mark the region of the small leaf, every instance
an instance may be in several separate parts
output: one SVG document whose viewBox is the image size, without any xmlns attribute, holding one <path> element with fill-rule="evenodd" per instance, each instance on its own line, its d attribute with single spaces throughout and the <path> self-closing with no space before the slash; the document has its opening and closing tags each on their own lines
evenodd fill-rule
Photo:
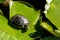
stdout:
<svg viewBox="0 0 60 40">
<path fill-rule="evenodd" d="M 56 26 L 54 26 L 51 22 L 47 21 L 46 22 L 42 22 L 40 25 L 48 31 L 54 35 L 59 37 L 60 35 L 59 33 L 57 33 L 56 29 L 57 31 Z"/>
</svg>

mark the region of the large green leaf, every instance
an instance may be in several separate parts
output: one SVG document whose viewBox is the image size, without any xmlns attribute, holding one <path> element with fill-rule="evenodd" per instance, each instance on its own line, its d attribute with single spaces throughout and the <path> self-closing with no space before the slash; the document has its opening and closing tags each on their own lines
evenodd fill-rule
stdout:
<svg viewBox="0 0 60 40">
<path fill-rule="evenodd" d="M 59 36 L 60 38 L 60 12 L 59 14 L 60 10 L 59 11 L 60 7 L 60 1 L 54 0 L 53 0 L 51 4 L 50 3 L 50 7 L 46 15 L 47 15 L 47 17 L 48 21 L 44 22 L 42 22 L 42 26 L 54 35 L 57 36 Z M 55 28 L 54 29 L 54 27 L 55 27 Z"/>
<path fill-rule="evenodd" d="M 21 40 L 34 40 L 29 35 L 31 33 L 35 32 L 34 26 L 38 19 L 40 14 L 40 11 L 36 11 L 31 6 L 28 6 L 22 2 L 17 2 L 17 1 L 14 1 L 13 3 L 12 6 L 10 5 L 10 18 L 13 17 L 14 15 L 19 14 L 23 15 L 24 17 L 26 17 L 29 21 L 30 22 L 28 26 L 29 26 L 29 28 L 27 32 L 23 33 L 21 32 L 21 30 L 15 30 L 14 28 L 12 28 L 14 31 L 12 31 L 14 33 L 16 32 L 16 34 L 15 34 L 19 40 L 21 39 Z M 14 32 L 14 31 L 16 31 Z M 12 34 L 12 33 L 11 33 Z"/>
<path fill-rule="evenodd" d="M 60 0 L 56 1 L 58 0 L 53 0 L 51 4 L 50 8 L 47 13 L 47 18 L 57 27 L 60 31 Z"/>
<path fill-rule="evenodd" d="M 10 10 L 10 18 L 16 14 L 20 14 L 27 18 L 29 21 L 30 22 L 28 26 L 29 26 L 29 30 L 28 28 L 27 32 L 22 33 L 22 30 L 14 29 L 13 26 L 11 26 L 9 21 L 3 16 L 3 12 L 0 12 L 0 40 L 33 40 L 30 36 L 31 33 L 35 32 L 34 26 L 38 19 L 40 14 L 39 11 L 36 11 L 32 8 L 31 8 L 24 4 L 19 2 L 13 2 L 12 6 Z"/>
<path fill-rule="evenodd" d="M 53 0 L 51 4 L 50 8 L 47 13 L 47 18 L 55 25 L 58 30 L 55 30 L 55 33 L 58 33 L 56 34 L 60 36 L 60 12 L 59 14 L 60 10 L 59 11 L 60 7 L 60 1 L 54 0 Z"/>
</svg>

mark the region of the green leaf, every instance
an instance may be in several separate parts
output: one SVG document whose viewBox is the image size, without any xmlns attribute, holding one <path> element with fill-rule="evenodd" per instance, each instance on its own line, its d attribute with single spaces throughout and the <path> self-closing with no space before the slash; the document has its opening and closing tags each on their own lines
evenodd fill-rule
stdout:
<svg viewBox="0 0 60 40">
<path fill-rule="evenodd" d="M 49 21 L 43 22 L 42 23 L 43 28 L 47 29 L 47 30 L 53 34 L 53 35 L 58 36 L 60 37 L 60 12 L 59 14 L 60 10 L 59 11 L 60 7 L 60 1 L 54 0 L 53 0 L 50 6 L 50 8 L 47 13 L 46 15 L 48 16 L 46 16 Z"/>
<path fill-rule="evenodd" d="M 50 8 L 47 13 L 47 17 L 58 29 L 59 31 L 60 29 L 60 0 L 56 1 L 58 0 L 53 0 L 51 4 Z"/>
<path fill-rule="evenodd" d="M 13 30 L 18 33 L 14 35 L 16 35 L 18 39 L 25 40 L 34 40 L 28 35 L 31 33 L 35 32 L 34 26 L 36 23 L 39 17 L 40 13 L 40 11 L 37 11 L 33 9 L 33 8 L 28 6 L 22 2 L 14 1 L 12 5 L 11 7 L 10 5 L 10 18 L 17 14 L 20 14 L 27 18 L 29 21 L 30 22 L 28 26 L 29 26 L 29 28 L 27 32 L 23 33 L 22 34 L 21 30 Z M 13 27 L 13 29 L 14 29 L 14 28 Z"/>
<path fill-rule="evenodd" d="M 1 12 L 0 13 L 0 40 L 5 40 L 9 39 L 16 40 L 14 38 L 18 39 L 15 37 L 17 32 L 15 32 L 15 30 L 11 28 L 8 24 L 8 20 L 3 16 Z"/>
<path fill-rule="evenodd" d="M 54 30 L 56 29 L 56 25 L 55 27 L 51 22 L 47 21 L 46 22 L 42 22 L 40 25 L 48 31 L 54 35 L 58 37 L 60 37 L 60 33 L 59 30 Z"/>
<path fill-rule="evenodd" d="M 15 2 L 12 5 L 11 9 L 10 9 L 10 18 L 16 14 L 20 14 L 26 17 L 29 20 L 30 23 L 29 23 L 29 26 L 30 28 L 27 30 L 27 32 L 24 33 L 22 33 L 22 30 L 19 30 L 12 28 L 12 26 L 9 25 L 10 22 L 8 22 L 8 20 L 3 16 L 3 12 L 0 11 L 0 40 L 34 40 L 30 36 L 31 33 L 35 32 L 34 26 L 38 19 L 40 14 L 40 11 L 36 11 L 34 9 L 27 6 L 26 5 L 19 2 Z M 21 7 L 21 10 L 20 10 Z M 24 7 L 24 10 L 23 10 Z M 26 10 L 24 11 L 24 10 Z M 19 10 L 19 11 L 18 10 Z M 13 12 L 14 11 L 14 12 Z"/>
</svg>

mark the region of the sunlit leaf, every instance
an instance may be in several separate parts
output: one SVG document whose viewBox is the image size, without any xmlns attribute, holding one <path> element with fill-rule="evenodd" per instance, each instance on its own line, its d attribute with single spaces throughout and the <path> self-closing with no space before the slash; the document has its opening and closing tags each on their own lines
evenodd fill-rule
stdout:
<svg viewBox="0 0 60 40">
<path fill-rule="evenodd" d="M 53 0 L 51 4 L 49 11 L 48 9 L 47 18 L 57 27 L 60 31 L 60 22 L 59 24 L 60 20 L 60 0 L 59 1 L 55 0 Z"/>
<path fill-rule="evenodd" d="M 59 14 L 60 10 L 60 1 L 54 0 L 53 0 L 50 5 L 50 7 L 48 11 L 47 12 L 46 16 L 48 20 L 48 22 L 46 19 L 46 22 L 42 22 L 42 24 L 43 28 L 47 29 L 47 30 L 53 34 L 53 35 L 58 36 L 60 37 L 60 12 Z"/>
<path fill-rule="evenodd" d="M 20 14 L 27 18 L 29 21 L 30 22 L 28 26 L 29 26 L 29 29 L 25 32 L 23 33 L 21 29 L 17 30 L 19 29 L 12 28 L 14 27 L 9 24 L 10 23 L 2 14 L 1 12 L 0 15 L 0 32 L 1 30 L 0 35 L 1 35 L 0 38 L 2 40 L 33 40 L 30 36 L 29 34 L 35 32 L 34 26 L 36 23 L 39 17 L 40 13 L 40 11 L 37 11 L 30 7 L 25 4 L 24 4 L 20 2 L 16 2 L 18 1 L 14 2 L 13 2 L 12 6 L 10 8 L 10 17 L 8 18 L 10 18 L 17 14 Z"/>
</svg>

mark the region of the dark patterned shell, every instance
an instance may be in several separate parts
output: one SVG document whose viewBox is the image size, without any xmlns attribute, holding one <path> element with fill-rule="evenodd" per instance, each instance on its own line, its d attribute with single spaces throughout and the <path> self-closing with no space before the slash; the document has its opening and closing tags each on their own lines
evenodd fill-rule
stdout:
<svg viewBox="0 0 60 40">
<path fill-rule="evenodd" d="M 15 25 L 23 28 L 27 26 L 29 23 L 29 21 L 24 17 L 18 14 L 17 14 L 11 18 L 11 23 L 15 24 Z"/>
</svg>

